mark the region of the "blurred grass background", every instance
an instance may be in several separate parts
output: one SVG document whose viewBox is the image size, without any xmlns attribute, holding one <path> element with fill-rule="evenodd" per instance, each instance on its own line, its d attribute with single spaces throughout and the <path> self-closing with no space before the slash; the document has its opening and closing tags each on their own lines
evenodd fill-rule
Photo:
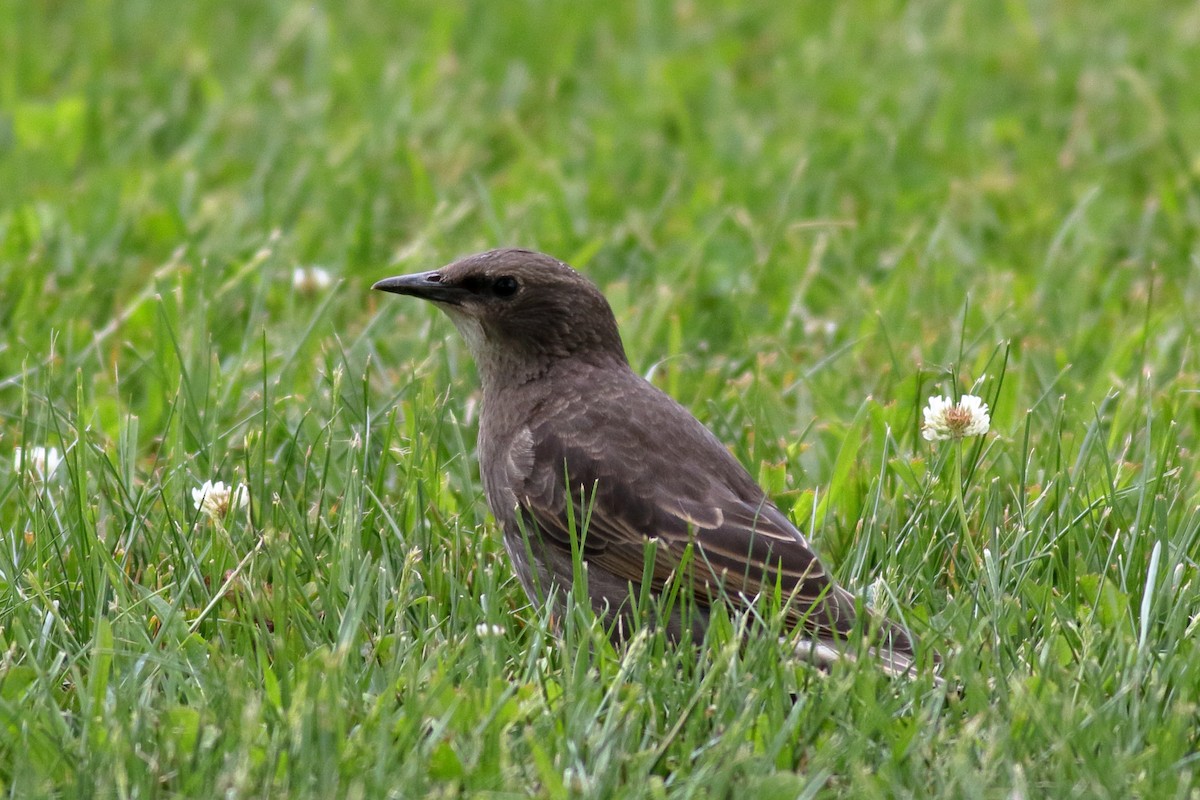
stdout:
<svg viewBox="0 0 1200 800">
<path fill-rule="evenodd" d="M 0 618 L 0 786 L 8 796 L 397 796 L 862 797 L 1189 796 L 1195 792 L 1197 479 L 1197 230 L 1200 223 L 1200 9 L 1193 4 L 880 2 L 756 7 L 724 2 L 620 3 L 589 9 L 554 3 L 175 3 L 0 3 Z M 710 424 L 813 537 L 846 584 L 861 591 L 877 577 L 966 687 L 957 701 L 923 683 L 896 685 L 855 664 L 825 679 L 789 662 L 773 638 L 715 634 L 696 655 L 656 640 L 619 655 L 584 625 L 556 634 L 524 603 L 486 516 L 472 455 L 477 391 L 470 362 L 447 322 L 417 303 L 370 295 L 372 281 L 505 244 L 531 246 L 568 260 L 598 282 L 613 302 L 634 364 Z M 954 451 L 919 439 L 920 410 L 929 395 L 973 390 L 991 403 L 994 433 L 964 450 L 969 533 L 959 531 L 949 489 Z M 207 479 L 248 484 L 251 510 L 218 526 L 196 512 L 190 491 Z M 56 446 L 67 458 L 47 482 L 18 470 L 8 454 L 32 446 Z M 292 270 L 318 264 L 337 279 L 327 291 L 297 292 Z"/>
</svg>

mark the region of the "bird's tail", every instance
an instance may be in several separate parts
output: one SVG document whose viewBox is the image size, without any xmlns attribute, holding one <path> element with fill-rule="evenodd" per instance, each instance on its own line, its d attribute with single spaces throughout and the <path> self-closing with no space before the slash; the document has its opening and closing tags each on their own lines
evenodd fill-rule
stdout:
<svg viewBox="0 0 1200 800">
<path fill-rule="evenodd" d="M 812 663 L 824 670 L 829 670 L 833 664 L 842 661 L 856 661 L 864 654 L 873 659 L 884 673 L 891 677 L 904 678 L 916 678 L 920 673 L 912 637 L 903 627 L 887 619 L 872 620 L 879 627 L 869 635 L 870 644 L 856 648 L 850 639 L 835 639 L 824 637 L 800 639 L 795 646 L 797 656 Z M 934 652 L 931 659 L 933 667 L 933 678 L 935 685 L 942 686 L 945 682 L 937 673 L 941 663 L 941 656 Z"/>
</svg>

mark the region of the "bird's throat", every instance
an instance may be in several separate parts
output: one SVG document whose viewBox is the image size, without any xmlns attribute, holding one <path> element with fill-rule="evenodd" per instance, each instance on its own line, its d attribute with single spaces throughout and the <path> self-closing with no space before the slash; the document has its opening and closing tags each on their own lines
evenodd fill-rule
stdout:
<svg viewBox="0 0 1200 800">
<path fill-rule="evenodd" d="M 491 340 L 480 321 L 475 317 L 447 307 L 448 315 L 464 340 L 475 362 L 485 398 L 505 389 L 518 387 L 541 376 L 546 370 L 547 364 L 543 359 L 533 358 L 520 350 L 502 346 Z"/>
</svg>

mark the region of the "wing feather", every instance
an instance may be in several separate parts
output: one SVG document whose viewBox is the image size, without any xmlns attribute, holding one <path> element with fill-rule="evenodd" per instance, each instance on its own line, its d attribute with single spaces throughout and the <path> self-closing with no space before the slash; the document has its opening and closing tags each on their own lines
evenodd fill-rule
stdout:
<svg viewBox="0 0 1200 800">
<path fill-rule="evenodd" d="M 572 528 L 578 531 L 586 519 L 581 542 L 583 558 L 622 581 L 638 586 L 644 577 L 645 542 L 652 537 L 660 540 L 651 576 L 653 591 L 661 591 L 678 567 L 687 544 L 694 546 L 697 566 L 691 571 L 691 587 L 698 603 L 704 605 L 719 596 L 740 604 L 779 584 L 785 598 L 790 598 L 789 617 L 821 635 L 844 636 L 854 621 L 853 599 L 833 584 L 806 539 L 759 490 L 748 498 L 738 496 L 728 487 L 696 474 L 672 482 L 638 480 L 637 469 L 622 469 L 578 441 L 565 442 L 559 437 L 542 431 L 535 448 L 533 467 L 513 483 L 517 505 L 527 527 L 537 531 L 545 545 L 570 556 Z M 693 490 L 681 496 L 679 487 L 689 487 Z M 690 464 L 682 462 L 675 469 L 687 470 Z M 571 508 L 568 513 L 568 483 Z"/>
</svg>

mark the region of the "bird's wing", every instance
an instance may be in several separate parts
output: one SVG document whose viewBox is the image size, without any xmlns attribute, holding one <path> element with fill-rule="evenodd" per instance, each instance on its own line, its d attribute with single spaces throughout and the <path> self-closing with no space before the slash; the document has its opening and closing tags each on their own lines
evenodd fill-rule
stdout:
<svg viewBox="0 0 1200 800">
<path fill-rule="evenodd" d="M 852 628 L 856 612 L 853 597 L 834 584 L 804 537 L 766 497 L 740 465 L 702 425 L 689 416 L 680 431 L 658 431 L 659 450 L 647 453 L 644 441 L 650 430 L 640 431 L 636 422 L 616 428 L 573 427 L 564 435 L 561 424 L 523 433 L 508 461 L 508 480 L 524 525 L 537 531 L 543 544 L 570 556 L 572 535 L 581 536 L 582 556 L 591 565 L 637 587 L 644 581 L 646 540 L 658 539 L 650 589 L 661 592 L 679 565 L 688 544 L 693 546 L 693 560 L 687 576 L 697 603 L 704 605 L 721 596 L 737 606 L 779 586 L 791 620 L 822 636 L 841 638 Z"/>
</svg>

